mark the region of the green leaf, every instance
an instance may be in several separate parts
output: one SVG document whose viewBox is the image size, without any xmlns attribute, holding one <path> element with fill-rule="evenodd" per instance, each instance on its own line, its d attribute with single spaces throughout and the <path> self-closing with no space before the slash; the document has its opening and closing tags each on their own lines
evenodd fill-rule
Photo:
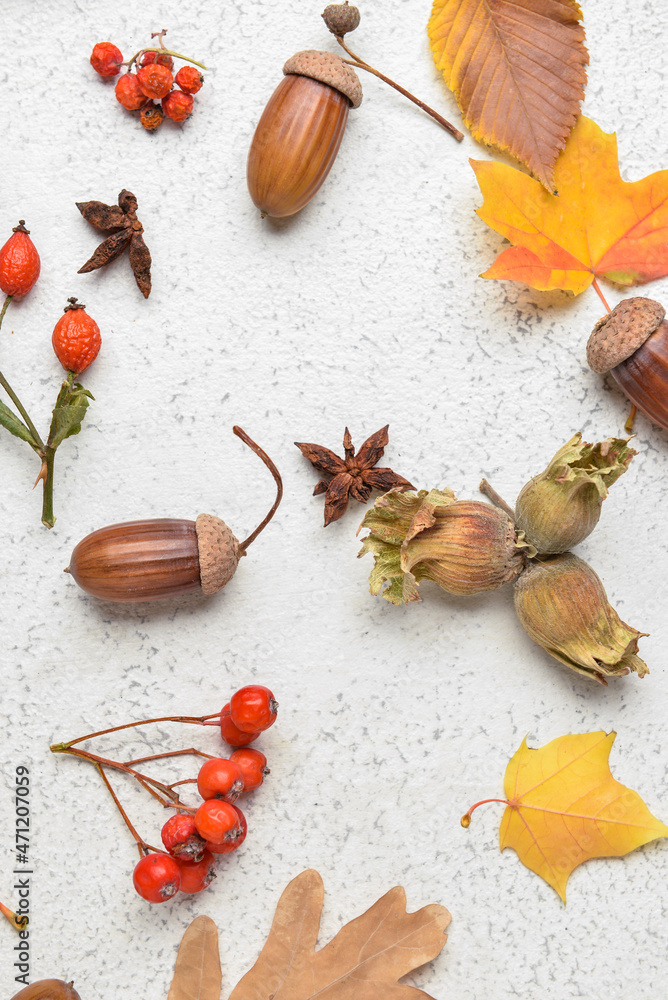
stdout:
<svg viewBox="0 0 668 1000">
<path fill-rule="evenodd" d="M 14 412 L 0 400 L 0 425 L 4 426 L 7 430 L 15 436 L 30 443 L 33 448 L 38 448 L 37 442 L 34 439 L 32 434 L 26 426 Z"/>
<path fill-rule="evenodd" d="M 72 376 L 64 381 L 59 394 L 53 412 L 47 445 L 55 450 L 66 438 L 79 432 L 88 407 L 88 400 L 95 397 L 79 383 L 72 385 L 70 380 Z"/>
</svg>

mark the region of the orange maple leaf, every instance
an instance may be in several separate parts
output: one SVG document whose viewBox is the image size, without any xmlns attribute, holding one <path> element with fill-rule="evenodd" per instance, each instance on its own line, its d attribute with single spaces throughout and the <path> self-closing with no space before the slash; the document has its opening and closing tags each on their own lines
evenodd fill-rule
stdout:
<svg viewBox="0 0 668 1000">
<path fill-rule="evenodd" d="M 519 170 L 497 162 L 470 160 L 485 200 L 477 214 L 492 228 L 506 237 L 514 246 L 503 251 L 483 277 L 521 281 L 539 290 L 564 289 L 579 295 L 600 276 L 622 285 L 643 283 L 668 275 L 668 170 L 659 171 L 635 182 L 624 182 L 619 174 L 616 135 L 604 133 L 592 120 L 580 117 L 556 165 L 555 179 L 559 195 L 551 195 L 537 182 Z"/>
<path fill-rule="evenodd" d="M 456 98 L 474 138 L 510 152 L 524 163 L 548 190 L 554 190 L 554 166 L 579 113 L 579 104 L 584 94 L 588 56 L 584 43 L 581 8 L 575 0 L 434 0 L 428 31 L 434 61 Z"/>
<path fill-rule="evenodd" d="M 507 802 L 500 829 L 500 849 L 513 848 L 525 866 L 539 875 L 566 901 L 565 888 L 571 872 L 584 861 L 597 857 L 620 857 L 655 839 L 668 836 L 668 827 L 651 814 L 638 794 L 615 780 L 610 771 L 608 758 L 616 733 L 598 732 L 579 735 L 564 735 L 537 749 L 528 748 L 526 738 L 507 766 L 504 785 L 507 800 L 482 800 Z M 482 803 L 476 803 L 462 819 L 462 825 L 468 827 L 472 810 Z"/>
</svg>

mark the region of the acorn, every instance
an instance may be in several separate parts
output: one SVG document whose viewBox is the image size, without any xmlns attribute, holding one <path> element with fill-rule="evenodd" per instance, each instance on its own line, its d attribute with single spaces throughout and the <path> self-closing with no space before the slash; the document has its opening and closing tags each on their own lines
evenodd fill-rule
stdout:
<svg viewBox="0 0 668 1000">
<path fill-rule="evenodd" d="M 66 571 L 83 590 L 100 599 L 114 602 L 133 603 L 173 597 L 193 591 L 211 595 L 223 588 L 235 573 L 240 559 L 257 536 L 271 520 L 282 498 L 283 489 L 280 475 L 270 457 L 236 425 L 232 431 L 262 459 L 273 475 L 277 486 L 277 495 L 272 508 L 257 528 L 241 544 L 223 520 L 208 514 L 200 514 L 195 521 L 170 518 L 140 520 L 111 525 L 90 533 L 75 547 Z"/>
<path fill-rule="evenodd" d="M 468 596 L 495 589 L 515 579 L 525 568 L 527 559 L 536 554 L 536 550 L 525 542 L 522 534 L 517 534 L 512 520 L 505 511 L 478 501 L 457 501 L 453 492 L 449 489 L 414 492 L 391 491 L 377 499 L 360 526 L 372 530 L 364 540 L 359 556 L 372 552 L 376 563 L 370 575 L 370 593 L 379 594 L 391 603 L 400 604 L 421 600 L 418 588 L 420 580 L 429 579 L 451 594 Z"/>
<path fill-rule="evenodd" d="M 555 554 L 567 551 L 586 538 L 598 523 L 602 505 L 610 487 L 627 469 L 636 451 L 628 447 L 628 439 L 610 438 L 593 445 L 582 441 L 582 435 L 578 433 L 555 454 L 545 470 L 524 486 L 517 499 L 515 510 L 515 526 L 524 532 L 527 540 L 533 544 L 539 554 Z"/>
<path fill-rule="evenodd" d="M 586 562 L 572 553 L 568 552 L 531 562 L 515 584 L 515 608 L 521 624 L 529 636 L 555 658 L 572 669 L 605 685 L 606 677 L 625 675 L 633 671 L 641 677 L 648 673 L 648 667 L 637 654 L 639 638 L 646 635 L 623 622 L 609 603 L 601 580 Z"/>
<path fill-rule="evenodd" d="M 331 33 L 339 38 L 354 30 L 359 26 L 360 20 L 360 12 L 358 8 L 349 4 L 348 0 L 341 4 L 332 4 L 327 6 L 321 15 Z"/>
<path fill-rule="evenodd" d="M 346 126 L 349 109 L 359 107 L 362 100 L 362 87 L 355 71 L 336 54 L 307 50 L 298 53 L 288 60 L 283 67 L 284 78 L 272 95 L 260 119 L 253 138 L 247 162 L 247 179 L 250 196 L 263 215 L 278 218 L 294 215 L 313 198 L 324 182 L 335 160 Z"/>
<path fill-rule="evenodd" d="M 587 343 L 587 358 L 590 368 L 600 374 L 610 372 L 615 381 L 633 404 L 651 420 L 664 429 L 668 429 L 668 323 L 664 322 L 665 309 L 658 301 L 638 296 L 622 300 L 609 314 L 597 322 Z"/>
<path fill-rule="evenodd" d="M 14 995 L 10 1000 L 81 1000 L 79 994 L 73 987 L 73 982 L 67 983 L 61 980 L 55 979 L 48 979 L 37 981 L 27 986 Z"/>
</svg>

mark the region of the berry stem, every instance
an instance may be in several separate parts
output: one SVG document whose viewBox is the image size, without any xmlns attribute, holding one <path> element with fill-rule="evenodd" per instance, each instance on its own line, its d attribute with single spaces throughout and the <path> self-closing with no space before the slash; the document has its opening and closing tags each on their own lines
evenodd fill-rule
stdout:
<svg viewBox="0 0 668 1000">
<path fill-rule="evenodd" d="M 215 760 L 215 756 L 204 752 L 194 748 L 190 748 L 177 751 L 170 751 L 139 758 L 126 762 L 126 766 L 133 766 L 137 764 L 146 762 L 157 759 L 174 757 L 184 755 L 195 755 Z"/>
<path fill-rule="evenodd" d="M 611 311 L 610 307 L 605 298 L 601 290 L 596 278 L 593 278 L 592 284 L 594 288 L 609 314 L 610 310 Z"/>
<path fill-rule="evenodd" d="M 204 70 L 209 69 L 203 64 L 182 54 L 163 47 L 157 47 L 155 48 L 149 47 L 139 50 L 128 62 L 121 64 L 127 66 L 129 71 L 136 61 L 147 52 L 156 52 L 174 57 L 190 63 Z"/>
<path fill-rule="evenodd" d="M 69 741 L 51 745 L 50 750 L 55 753 L 67 752 L 70 748 L 83 741 L 127 729 L 149 724 L 155 724 L 163 722 L 173 722 L 204 725 L 217 723 L 206 721 L 220 718 L 220 712 L 200 717 L 188 716 L 162 717 L 132 722 L 92 733 Z"/>
<path fill-rule="evenodd" d="M 28 923 L 29 918 L 26 915 L 20 916 L 0 902 L 0 912 L 17 931 L 24 930 Z"/>
<path fill-rule="evenodd" d="M 464 136 L 460 131 L 436 111 L 398 84 L 366 62 L 350 50 L 341 36 L 335 36 L 337 41 L 354 61 L 344 60 L 348 64 L 367 71 L 371 73 L 396 90 L 411 101 L 428 114 L 456 139 L 461 142 Z"/>
<path fill-rule="evenodd" d="M 104 766 L 119 770 L 132 776 L 146 788 L 146 783 L 152 787 L 148 789 L 164 806 L 180 805 L 179 797 L 167 785 L 140 772 L 126 764 L 108 759 L 84 750 L 67 748 L 59 749 L 52 746 L 51 751 L 55 753 L 65 753 L 93 763 L 97 767 Z M 161 792 L 171 801 L 167 801 L 154 791 L 151 788 Z"/>
<path fill-rule="evenodd" d="M 471 815 L 475 809 L 484 804 L 492 802 L 499 802 L 511 807 L 512 803 L 507 800 L 499 798 L 488 798 L 475 803 L 461 819 L 461 825 L 465 828 L 469 827 L 471 820 Z"/>
<path fill-rule="evenodd" d="M 239 552 L 242 556 L 249 546 L 268 524 L 274 515 L 281 501 L 283 494 L 283 486 L 281 477 L 275 465 L 263 449 L 258 446 L 247 434 L 244 430 L 237 425 L 233 425 L 233 431 L 263 462 L 270 471 L 276 483 L 277 493 L 275 501 L 271 509 L 262 521 L 255 529 L 239 546 Z"/>
<path fill-rule="evenodd" d="M 30 445 L 39 453 L 39 449 L 44 449 L 44 444 L 41 438 L 29 416 L 18 397 L 2 373 L 0 371 L 0 383 L 7 393 L 21 415 L 34 440 L 34 444 Z M 7 309 L 13 297 L 12 295 L 7 295 L 0 313 L 0 328 L 1 326 Z"/>
<path fill-rule="evenodd" d="M 488 482 L 484 477 L 479 486 L 479 491 L 488 497 L 496 507 L 502 509 L 515 523 L 515 512 L 501 497 Z"/>
<path fill-rule="evenodd" d="M 44 454 L 42 460 L 42 467 L 35 483 L 35 487 L 39 481 L 43 479 L 42 523 L 49 528 L 53 527 L 56 519 L 53 512 L 53 489 L 55 449 L 47 445 L 44 450 Z"/>
<path fill-rule="evenodd" d="M 151 847 L 140 837 L 120 802 L 105 773 L 99 762 L 95 766 L 103 780 L 113 800 L 125 823 L 136 842 L 141 857 L 151 852 Z"/>
</svg>

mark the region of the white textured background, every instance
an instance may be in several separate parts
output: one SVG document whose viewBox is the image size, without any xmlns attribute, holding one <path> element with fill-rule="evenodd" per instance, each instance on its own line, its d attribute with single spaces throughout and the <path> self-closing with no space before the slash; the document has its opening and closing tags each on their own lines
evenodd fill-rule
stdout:
<svg viewBox="0 0 668 1000">
<path fill-rule="evenodd" d="M 668 845 L 659 841 L 621 860 L 590 861 L 570 879 L 568 905 L 497 843 L 502 806 L 487 806 L 464 832 L 458 819 L 474 800 L 501 792 L 506 763 L 526 733 L 534 746 L 565 733 L 617 729 L 613 774 L 640 792 L 656 815 L 668 819 L 666 472 L 668 436 L 638 417 L 635 461 L 606 502 L 600 526 L 578 551 L 595 566 L 623 619 L 653 634 L 641 644 L 652 673 L 598 687 L 561 667 L 528 640 L 513 616 L 511 588 L 464 602 L 424 585 L 424 603 L 399 610 L 367 594 L 371 558 L 356 562 L 359 504 L 328 530 L 321 528 L 323 499 L 310 496 L 317 477 L 291 442 L 316 441 L 338 450 L 346 423 L 356 444 L 389 421 L 387 463 L 421 487 L 448 486 L 471 498 L 483 473 L 510 500 L 577 428 L 591 441 L 622 432 L 628 406 L 618 390 L 585 368 L 583 345 L 602 308 L 592 289 L 579 298 L 478 279 L 503 244 L 473 213 L 481 200 L 467 157 L 489 155 L 467 136 L 460 146 L 420 112 L 373 78 L 364 79 L 365 102 L 351 118 L 335 169 L 314 202 L 292 221 L 263 223 L 246 194 L 244 161 L 255 124 L 291 52 L 306 47 L 335 48 L 313 2 L 146 0 L 141 4 L 3 1 L 1 240 L 25 217 L 44 267 L 35 291 L 8 311 L 0 343 L 1 366 L 41 428 L 46 428 L 61 375 L 49 338 L 69 294 L 79 296 L 102 329 L 103 350 L 84 380 L 96 397 L 81 435 L 64 443 L 57 458 L 55 530 L 40 525 L 35 459 L 26 444 L 0 436 L 0 654 L 4 665 L 0 745 L 0 900 L 16 905 L 12 888 L 14 768 L 32 768 L 32 976 L 73 978 L 83 1000 L 164 1000 L 180 935 L 194 915 L 208 912 L 219 926 L 226 995 L 259 953 L 279 891 L 304 867 L 318 867 L 326 883 L 323 941 L 395 883 L 405 885 L 410 908 L 441 901 L 454 915 L 445 952 L 411 979 L 436 998 L 655 1000 L 665 997 Z M 49 743 L 148 715 L 216 712 L 234 689 L 251 680 L 272 686 L 282 706 L 278 723 L 262 740 L 273 774 L 248 806 L 250 836 L 207 893 L 151 908 L 131 888 L 136 850 L 92 767 L 48 754 Z M 120 608 L 88 599 L 62 572 L 74 543 L 95 527 L 137 517 L 221 515 L 242 538 L 270 506 L 274 484 L 259 462 L 230 432 L 238 422 L 270 452 L 285 475 L 285 502 L 226 590 L 217 597 Z M 583 5 L 591 58 L 585 112 L 618 136 L 623 177 L 631 181 L 668 165 L 661 42 L 668 24 L 661 0 Z M 127 57 L 164 26 L 173 47 L 212 66 L 190 122 L 148 135 L 87 64 L 94 42 L 112 39 Z M 456 104 L 433 68 L 425 32 L 429 0 L 367 0 L 352 47 L 458 122 Z M 143 301 L 124 258 L 96 275 L 75 274 L 96 245 L 97 233 L 78 215 L 75 200 L 113 201 L 122 186 L 135 191 L 153 260 L 154 292 Z M 136 746 L 217 748 L 216 732 L 160 727 L 138 742 L 108 740 L 101 747 L 130 756 Z M 164 815 L 117 779 L 137 826 L 154 842 Z M 12 930 L 0 925 L 2 996 L 13 995 Z M 664 280 L 648 293 L 666 299 Z"/>
</svg>

